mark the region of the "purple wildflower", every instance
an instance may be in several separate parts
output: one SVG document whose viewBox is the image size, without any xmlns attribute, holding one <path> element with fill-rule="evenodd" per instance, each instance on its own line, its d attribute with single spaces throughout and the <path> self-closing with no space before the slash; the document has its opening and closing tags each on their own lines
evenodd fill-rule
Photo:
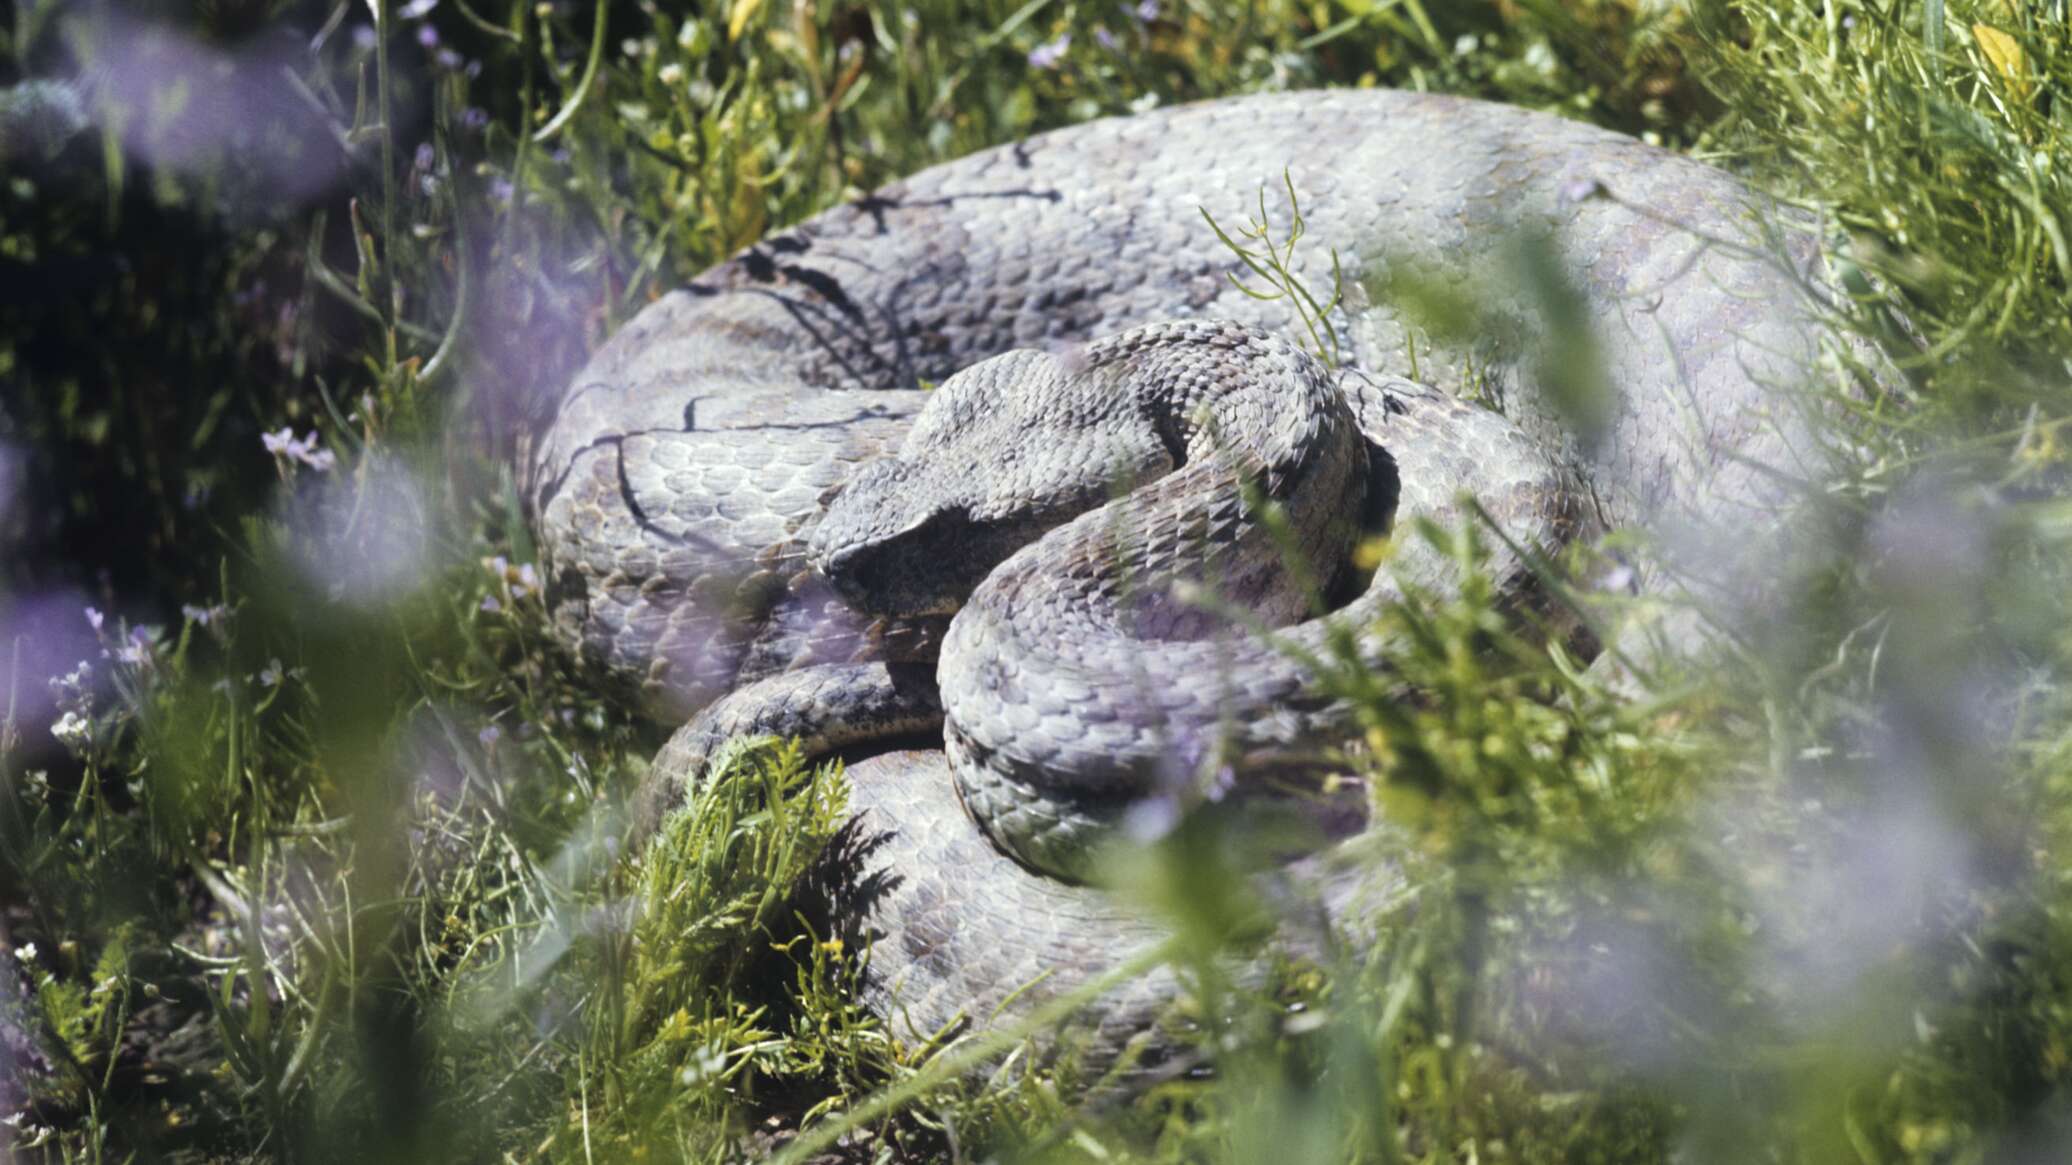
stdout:
<svg viewBox="0 0 2072 1165">
<path fill-rule="evenodd" d="M 412 20 L 420 19 L 428 15 L 437 7 L 439 0 L 412 0 L 397 11 L 400 18 Z"/>
<path fill-rule="evenodd" d="M 1148 24 L 1159 18 L 1161 5 L 1158 0 L 1140 0 L 1133 8 L 1133 15 L 1140 24 Z"/>
<path fill-rule="evenodd" d="M 156 636 L 152 629 L 140 626 L 131 629 L 126 642 L 116 650 L 115 656 L 118 661 L 139 668 L 149 667 L 154 661 Z"/>
<path fill-rule="evenodd" d="M 1049 70 L 1056 69 L 1063 60 L 1071 42 L 1071 32 L 1064 32 L 1052 41 L 1038 46 L 1027 54 L 1027 62 L 1030 67 Z"/>
<path fill-rule="evenodd" d="M 439 34 L 434 26 L 427 24 L 419 27 L 416 38 L 420 46 L 428 50 L 437 47 L 440 42 Z"/>
<path fill-rule="evenodd" d="M 297 461 L 320 472 L 327 472 L 335 466 L 335 454 L 330 450 L 316 448 L 321 435 L 313 430 L 301 439 L 294 438 L 291 428 L 284 426 L 281 430 L 262 434 L 262 443 L 266 451 L 282 462 Z"/>
<path fill-rule="evenodd" d="M 98 634 L 102 629 L 104 622 L 104 615 L 96 608 L 88 605 L 84 610 L 84 615 L 93 630 Z"/>
</svg>

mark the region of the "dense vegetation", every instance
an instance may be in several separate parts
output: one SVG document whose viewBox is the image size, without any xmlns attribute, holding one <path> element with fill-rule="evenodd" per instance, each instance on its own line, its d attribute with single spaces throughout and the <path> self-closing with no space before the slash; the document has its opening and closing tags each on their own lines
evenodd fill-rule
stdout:
<svg viewBox="0 0 2072 1165">
<path fill-rule="evenodd" d="M 829 1152 L 844 1160 L 2056 1160 L 2072 1147 L 2072 773 L 2065 426 L 2072 417 L 2072 34 L 2065 0 L 979 0 L 575 4 L 572 0 L 196 0 L 182 5 L 16 0 L 0 43 L 0 929 L 0 1119 L 19 1159 L 702 1160 Z M 515 445 L 589 350 L 651 297 L 774 227 L 945 157 L 1096 116 L 1257 89 L 1379 84 L 1476 94 L 1598 122 L 1731 167 L 1826 218 L 1833 265 L 1855 298 L 1835 321 L 1891 356 L 1893 383 L 1866 396 L 1844 360 L 1827 369 L 1837 474 L 1802 486 L 1769 608 L 1719 613 L 1719 650 L 1635 694 L 1515 636 L 1476 588 L 1402 609 L 1407 675 L 1439 698 L 1376 720 L 1365 744 L 1410 882 L 1387 941 L 1328 967 L 1290 967 L 1273 993 L 1202 992 L 1198 1072 L 1082 1102 L 1006 1045 L 913 1048 L 889 1039 L 846 991 L 857 953 L 825 938 L 791 892 L 840 820 L 842 781 L 777 746 L 749 752 L 638 862 L 615 839 L 657 733 L 604 701 L 548 642 L 512 474 Z M 1185 829 L 1146 860 L 1196 958 L 1234 932 L 1214 849 Z"/>
</svg>

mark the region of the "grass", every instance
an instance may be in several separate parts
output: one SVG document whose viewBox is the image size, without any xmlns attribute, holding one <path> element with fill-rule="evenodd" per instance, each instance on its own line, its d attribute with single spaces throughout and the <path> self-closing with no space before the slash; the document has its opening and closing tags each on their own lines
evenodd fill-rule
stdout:
<svg viewBox="0 0 2072 1165">
<path fill-rule="evenodd" d="M 2072 1062 L 2072 788 L 2064 427 L 2072 411 L 2072 25 L 2054 0 L 1603 0 L 897 4 L 734 0 L 687 15 L 652 5 L 201 3 L 144 20 L 117 4 L 21 2 L 0 42 L 6 82 L 75 76 L 91 123 L 23 144 L 20 88 L 1 109 L 0 263 L 47 294 L 0 298 L 0 679 L 0 1115 L 19 1160 L 720 1160 L 825 1150 L 844 1160 L 1990 1160 L 2063 1152 Z M 855 956 L 796 891 L 839 823 L 843 779 L 776 746 L 752 750 L 637 862 L 617 852 L 625 807 L 657 742 L 550 650 L 510 466 L 516 442 L 590 349 L 652 296 L 774 227 L 936 161 L 1053 126 L 1216 94 L 1320 84 L 1430 87 L 1562 111 L 1733 166 L 1823 215 L 1846 302 L 1836 322 L 1892 356 L 1903 382 L 1866 397 L 1843 344 L 1826 370 L 1839 470 L 1803 491 L 1763 618 L 1730 620 L 1719 651 L 1637 699 L 1516 632 L 1476 586 L 1399 610 L 1407 677 L 1442 698 L 1402 708 L 1341 662 L 1326 670 L 1369 714 L 1349 761 L 1399 828 L 1406 889 L 1334 963 L 1286 966 L 1260 991 L 1220 986 L 1206 957 L 1235 929 L 1211 816 L 1144 858 L 1184 929 L 1176 966 L 1195 987 L 1191 1055 L 1216 1068 L 1082 1101 L 1024 1051 L 901 1043 L 854 1005 Z"/>
</svg>

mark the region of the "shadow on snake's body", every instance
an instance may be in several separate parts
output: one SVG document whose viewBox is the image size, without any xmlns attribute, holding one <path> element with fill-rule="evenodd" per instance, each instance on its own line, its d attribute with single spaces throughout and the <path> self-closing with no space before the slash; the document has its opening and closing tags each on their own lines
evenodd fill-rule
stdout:
<svg viewBox="0 0 2072 1165">
<path fill-rule="evenodd" d="M 1373 287 L 1412 273 L 1473 296 L 1482 328 L 1461 344 L 1415 342 L 1425 388 L 1395 379 L 1412 338 L 1396 314 L 1355 294 L 1337 314 L 1349 373 L 1338 380 L 1369 453 L 1335 478 L 1341 528 L 1377 508 L 1446 519 L 1458 489 L 1510 491 L 1528 539 L 1642 528 L 1668 544 L 1734 545 L 1763 528 L 1779 499 L 1768 465 L 1803 473 L 1820 456 L 1785 389 L 1819 350 L 1814 241 L 1802 232 L 1757 245 L 1757 198 L 1729 175 L 1621 136 L 1519 109 L 1428 95 L 1353 90 L 1231 99 L 1076 127 L 939 166 L 759 244 L 641 312 L 575 381 L 527 466 L 556 631 L 585 658 L 673 719 L 697 718 L 656 759 L 660 799 L 729 732 L 798 733 L 822 751 L 940 731 L 933 659 L 942 642 L 951 752 L 965 800 L 982 812 L 1066 822 L 1067 843 L 1024 853 L 1037 866 L 1071 865 L 1087 839 L 1173 767 L 1191 772 L 1214 751 L 1175 706 L 1076 751 L 1069 715 L 1109 688 L 1068 681 L 1041 715 L 1028 712 L 997 661 L 1047 644 L 996 615 L 1029 604 L 986 575 L 1031 538 L 1098 503 L 1104 485 L 1048 512 L 996 514 L 946 482 L 996 486 L 1015 473 L 998 454 L 875 493 L 921 505 L 901 522 L 866 514 L 863 465 L 907 441 L 931 383 L 1014 349 L 1053 348 L 1067 374 L 1156 320 L 1227 321 L 1195 328 L 1274 352 L 1294 322 L 1284 302 L 1250 298 L 1231 286 L 1240 264 L 1200 219 L 1239 220 L 1286 177 L 1306 219 L 1305 278 L 1328 283 L 1330 254 Z M 1002 854 L 961 808 L 941 751 L 900 751 L 850 768 L 872 886 L 870 1001 L 916 1033 L 1065 991 L 1158 935 L 1095 890 L 1036 874 Z M 1595 352 L 1609 403 L 1585 440 L 1536 372 L 1551 350 Z M 1163 972 L 1131 981 L 1086 1015 L 1100 1050 L 1142 1029 L 1174 984 Z M 1041 782 L 1045 763 L 1093 764 L 1119 752 L 1138 782 L 1125 797 Z M 1576 298 L 1567 316 L 1539 313 L 1517 258 L 1536 239 Z M 1182 657 L 1207 631 L 1138 610 L 1118 617 Z M 1130 475 L 1201 463 L 1201 450 L 1166 449 L 1104 462 Z M 831 531 L 844 505 L 883 527 L 867 554 Z M 1302 704 L 1285 671 L 1244 694 L 1256 709 Z M 1332 723 L 1329 709 L 1302 708 L 1295 736 Z M 1504 417 L 1450 401 L 1469 392 L 1504 402 Z M 942 615 L 983 580 L 972 607 L 946 630 Z M 1284 593 L 1260 599 L 1282 619 L 1299 613 Z M 1392 466 L 1394 483 L 1367 485 L 1372 465 Z M 1459 456 L 1491 439 L 1504 457 Z M 1429 451 L 1408 436 L 1451 432 Z M 1184 757 L 1161 770 L 1158 749 Z"/>
</svg>

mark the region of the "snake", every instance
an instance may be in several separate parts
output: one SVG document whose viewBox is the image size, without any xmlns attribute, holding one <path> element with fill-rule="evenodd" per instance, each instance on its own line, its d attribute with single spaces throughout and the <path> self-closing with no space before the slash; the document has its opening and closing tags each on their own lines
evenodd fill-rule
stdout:
<svg viewBox="0 0 2072 1165">
<path fill-rule="evenodd" d="M 1277 806 L 1273 773 L 1303 772 L 1350 730 L 1346 705 L 1317 691 L 1310 660 L 1336 642 L 1386 676 L 1388 643 L 1368 629 L 1407 586 L 1447 587 L 1451 562 L 1405 529 L 1481 518 L 1504 532 L 1490 563 L 1509 602 L 1535 604 L 1535 549 L 1644 532 L 1660 553 L 1638 568 L 1603 571 L 1600 587 L 1652 595 L 1677 585 L 1676 553 L 1722 563 L 1773 528 L 1792 483 L 1814 473 L 1824 454 L 1797 386 L 1830 349 L 1819 231 L 1729 173 L 1611 131 L 1516 107 L 1414 91 L 1346 90 L 1232 97 L 1063 128 L 938 165 L 760 241 L 643 308 L 577 374 L 524 460 L 553 633 L 607 684 L 677 730 L 649 768 L 642 831 L 684 800 L 727 738 L 795 736 L 810 756 L 847 756 L 852 827 L 830 857 L 841 914 L 868 945 L 864 1001 L 913 1040 L 1042 1008 L 1164 940 L 1164 923 L 1101 879 L 1114 839 L 1157 835 L 1192 806 Z M 1298 810 L 1332 841 L 1280 865 L 1287 948 L 1313 951 L 1392 884 L 1386 863 L 1345 857 L 1362 836 L 1325 797 Z M 1152 1039 L 1183 981 L 1165 964 L 1115 983 L 1075 1014 L 1076 1047 L 1111 1059 Z M 1353 549 L 1385 534 L 1396 558 L 1385 571 L 1362 567 Z"/>
</svg>

